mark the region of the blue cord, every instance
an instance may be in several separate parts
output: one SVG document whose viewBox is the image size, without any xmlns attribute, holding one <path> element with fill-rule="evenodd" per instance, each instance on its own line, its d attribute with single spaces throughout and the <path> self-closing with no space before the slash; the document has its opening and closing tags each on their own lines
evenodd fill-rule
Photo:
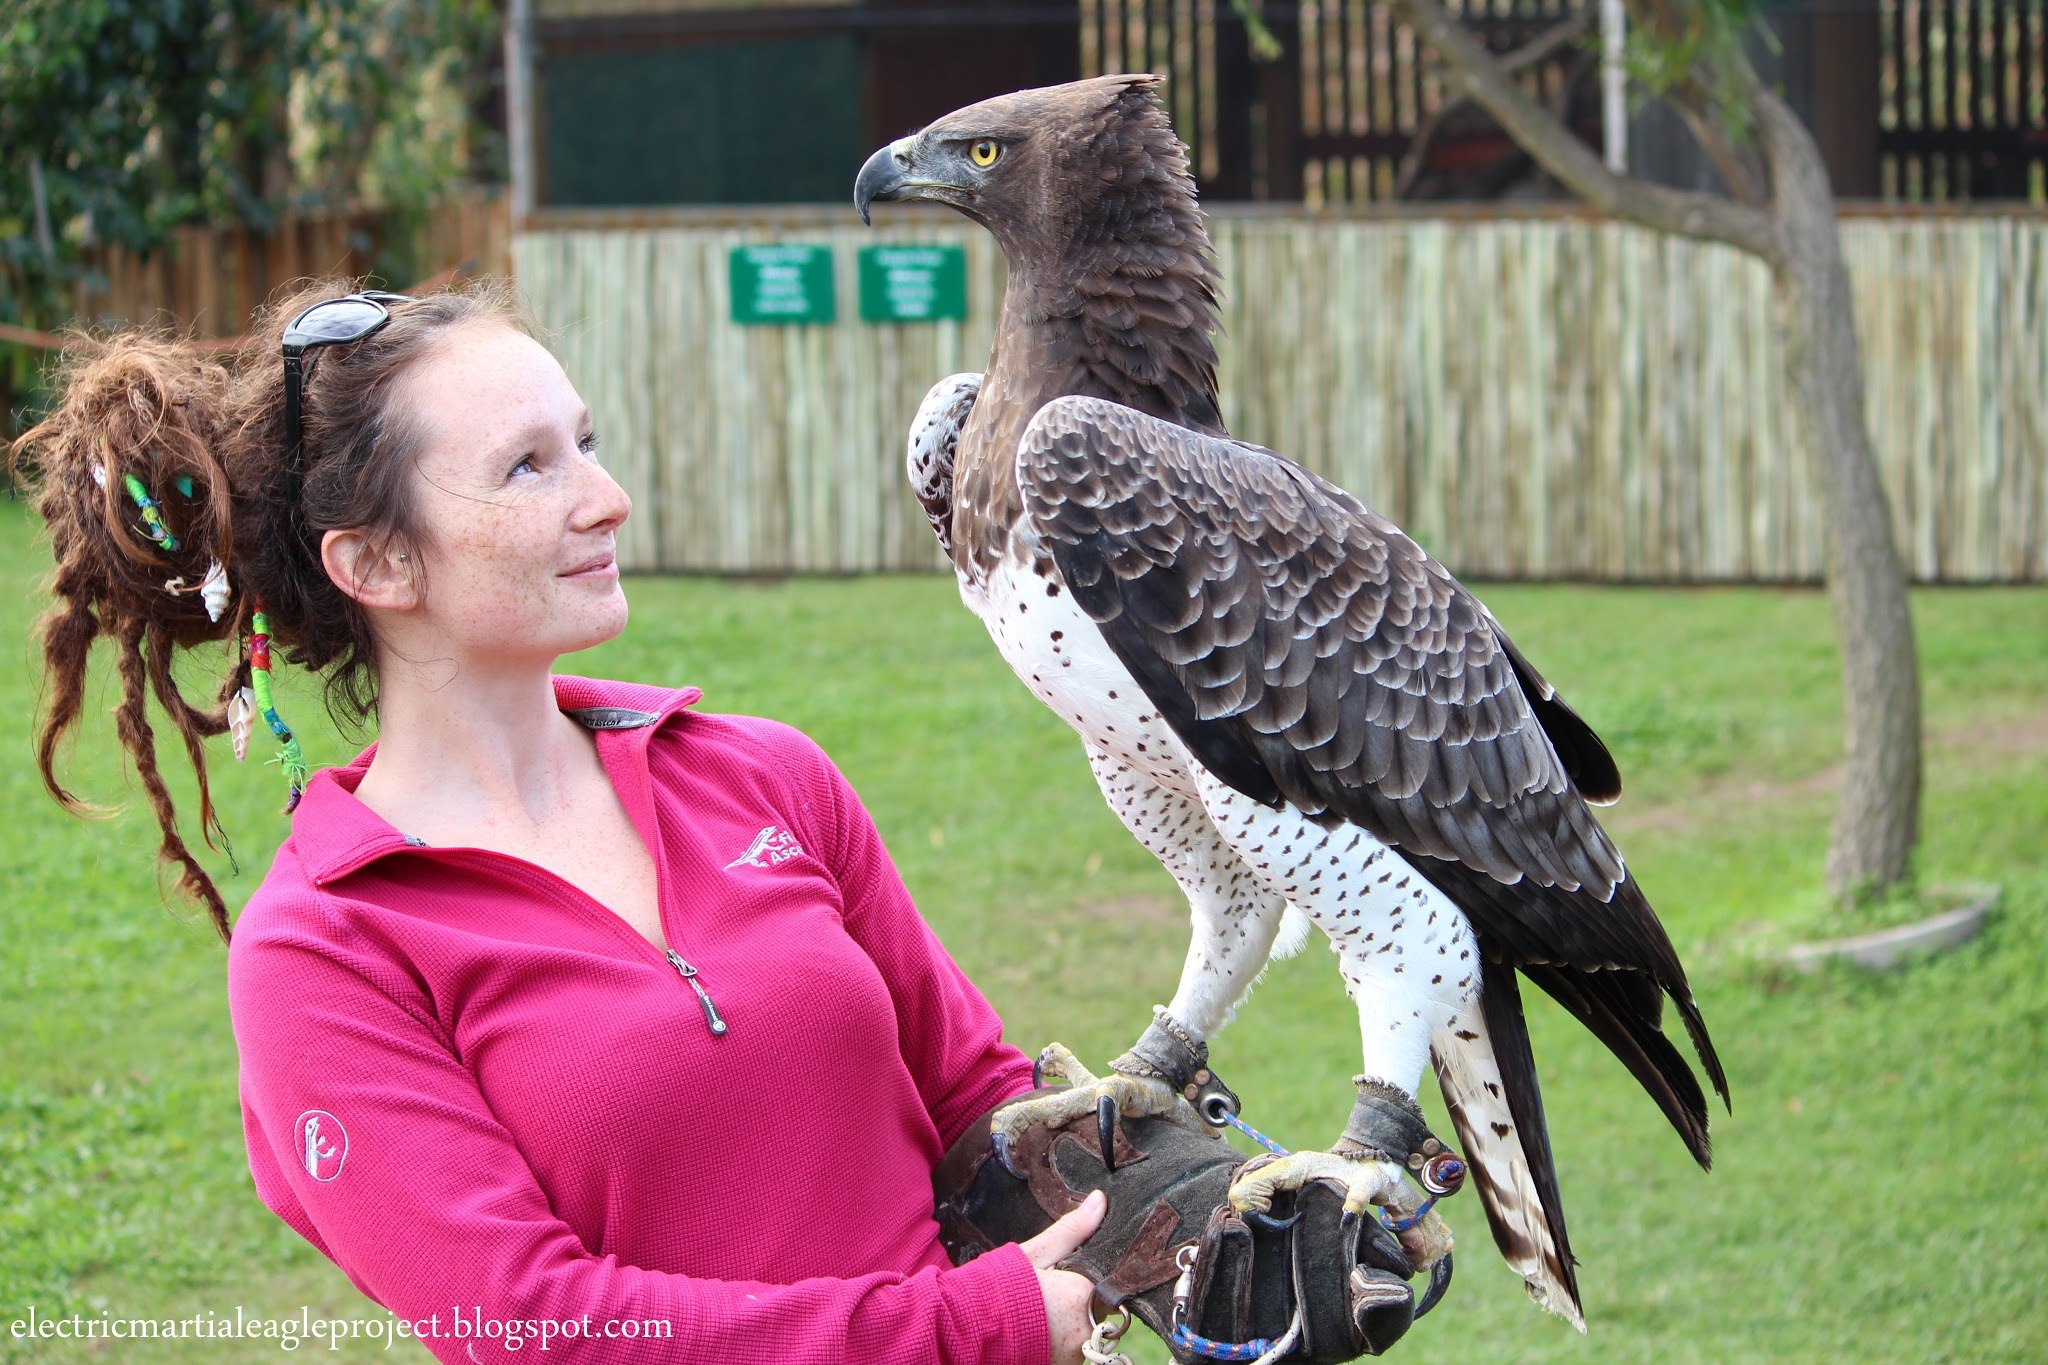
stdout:
<svg viewBox="0 0 2048 1365">
<path fill-rule="evenodd" d="M 1225 1115 L 1227 1124 L 1243 1133 L 1275 1155 L 1281 1156 L 1290 1155 L 1288 1150 L 1242 1120 L 1235 1113 Z"/>
<path fill-rule="evenodd" d="M 1241 1344 L 1218 1342 L 1195 1334 L 1183 1324 L 1175 1327 L 1169 1338 L 1170 1344 L 1178 1349 L 1218 1360 L 1233 1361 L 1253 1361 L 1269 1352 L 1275 1344 L 1270 1340 L 1262 1338 Z"/>
</svg>

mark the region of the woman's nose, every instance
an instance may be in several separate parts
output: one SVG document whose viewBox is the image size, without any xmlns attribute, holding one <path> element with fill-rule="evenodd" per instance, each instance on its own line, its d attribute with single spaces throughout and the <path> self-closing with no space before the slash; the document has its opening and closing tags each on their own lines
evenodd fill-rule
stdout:
<svg viewBox="0 0 2048 1365">
<path fill-rule="evenodd" d="M 630 496 L 603 466 L 593 460 L 586 465 L 591 486 L 587 488 L 584 504 L 586 527 L 591 529 L 611 527 L 623 522 L 630 514 L 632 505 Z"/>
</svg>

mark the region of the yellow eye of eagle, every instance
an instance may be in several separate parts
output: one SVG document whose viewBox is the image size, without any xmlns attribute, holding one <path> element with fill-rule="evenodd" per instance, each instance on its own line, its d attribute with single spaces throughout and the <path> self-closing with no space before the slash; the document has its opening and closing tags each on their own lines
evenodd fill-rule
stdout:
<svg viewBox="0 0 2048 1365">
<path fill-rule="evenodd" d="M 993 165 L 998 160 L 1001 150 L 1000 145 L 992 139 L 982 139 L 975 142 L 970 149 L 970 159 L 975 166 L 985 168 Z"/>
</svg>

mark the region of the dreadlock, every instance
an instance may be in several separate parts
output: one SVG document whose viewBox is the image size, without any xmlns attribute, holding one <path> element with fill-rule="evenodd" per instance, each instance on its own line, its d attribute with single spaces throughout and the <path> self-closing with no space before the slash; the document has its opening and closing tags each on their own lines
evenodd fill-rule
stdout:
<svg viewBox="0 0 2048 1365">
<path fill-rule="evenodd" d="M 504 284 L 484 282 L 394 305 L 390 323 L 362 341 L 308 351 L 302 413 L 305 474 L 296 518 L 287 501 L 281 338 L 288 322 L 313 304 L 357 291 L 358 281 L 327 279 L 306 284 L 262 311 L 242 345 L 222 356 L 157 331 L 74 336 L 54 372 L 57 408 L 13 443 L 11 461 L 33 484 L 55 561 L 54 604 L 39 623 L 49 695 L 36 743 L 39 772 L 52 797 L 77 815 L 96 813 L 59 776 L 59 749 L 81 715 L 91 648 L 103 638 L 113 646 L 120 692 L 114 728 L 135 767 L 160 828 L 159 859 L 178 870 L 178 891 L 204 905 L 223 943 L 231 936 L 227 908 L 217 887 L 187 846 L 159 767 L 147 699 L 152 696 L 175 729 L 198 779 L 200 830 L 210 847 L 226 842 L 209 791 L 204 741 L 228 729 L 228 705 L 250 678 L 241 645 L 262 602 L 275 645 L 292 663 L 325 673 L 327 708 L 339 721 L 361 723 L 376 712 L 375 643 L 364 611 L 325 574 L 318 547 L 327 529 L 363 529 L 377 547 L 414 543 L 410 476 L 420 453 L 421 433 L 400 399 L 400 377 L 458 327 L 488 320 L 531 330 Z M 222 681 L 210 700 L 194 703 L 172 676 L 173 652 L 211 646 L 222 653 Z M 225 607 L 205 586 L 216 572 L 230 585 Z"/>
</svg>

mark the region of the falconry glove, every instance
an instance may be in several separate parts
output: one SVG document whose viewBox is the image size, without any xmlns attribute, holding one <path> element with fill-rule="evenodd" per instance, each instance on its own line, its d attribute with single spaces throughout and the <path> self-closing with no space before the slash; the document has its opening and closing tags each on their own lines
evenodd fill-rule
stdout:
<svg viewBox="0 0 2048 1365">
<path fill-rule="evenodd" d="M 1181 1363 L 1220 1358 L 1205 1347 L 1257 1345 L 1257 1351 L 1220 1357 L 1245 1361 L 1293 1337 L 1275 1360 L 1323 1365 L 1381 1353 L 1398 1340 L 1418 1314 L 1410 1258 L 1373 1212 L 1345 1214 L 1341 1187 L 1322 1180 L 1277 1197 L 1269 1215 L 1240 1216 L 1226 1195 L 1246 1159 L 1215 1134 L 1176 1119 L 1121 1116 L 1107 1106 L 1060 1129 L 1034 1125 L 999 1152 L 990 1140 L 991 1110 L 958 1140 L 933 1173 L 941 1239 L 956 1265 L 1007 1242 L 1027 1240 L 1079 1205 L 1096 1188 L 1107 1192 L 1108 1206 L 1098 1232 L 1059 1265 L 1094 1281 L 1097 1315 L 1127 1309 L 1161 1337 Z"/>
</svg>

